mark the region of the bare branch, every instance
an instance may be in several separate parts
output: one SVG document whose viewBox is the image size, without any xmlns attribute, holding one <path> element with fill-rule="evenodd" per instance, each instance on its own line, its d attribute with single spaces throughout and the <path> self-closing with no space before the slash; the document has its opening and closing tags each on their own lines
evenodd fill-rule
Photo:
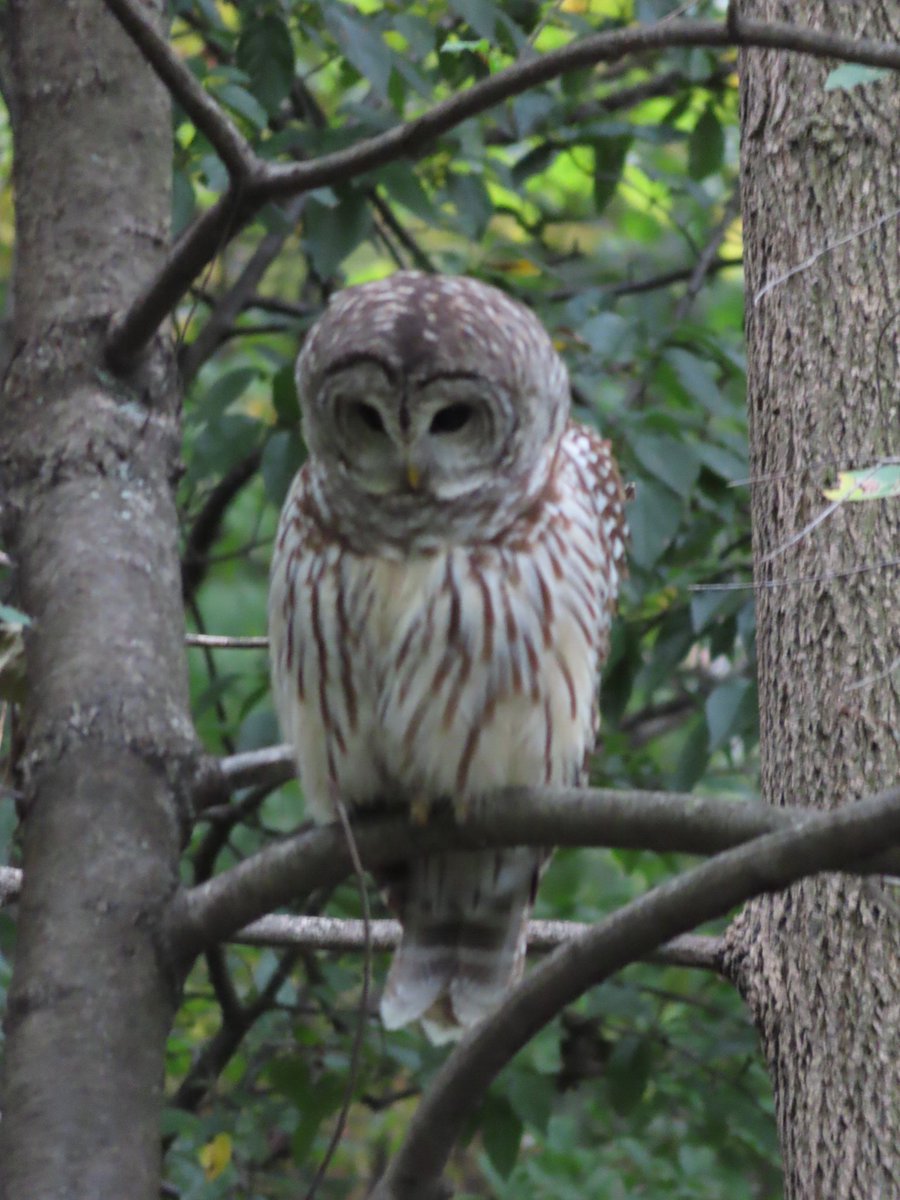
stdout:
<svg viewBox="0 0 900 1200">
<path fill-rule="evenodd" d="M 131 0 L 103 0 L 134 42 L 146 60 L 191 120 L 207 138 L 234 179 L 250 179 L 263 165 L 249 144 L 218 103 L 209 96 L 191 72 L 171 49 L 143 9 Z"/>
<path fill-rule="evenodd" d="M 303 196 L 291 200 L 284 208 L 280 227 L 271 231 L 262 238 L 234 284 L 217 303 L 197 337 L 181 351 L 179 361 L 183 382 L 189 383 L 227 335 L 249 298 L 253 296 L 265 272 L 278 255 L 287 239 L 293 231 L 302 211 Z"/>
<path fill-rule="evenodd" d="M 193 108 L 189 111 L 209 138 L 218 137 L 237 184 L 185 232 L 158 274 L 110 329 L 106 354 L 113 365 L 122 365 L 139 354 L 167 314 L 224 242 L 250 220 L 266 200 L 300 195 L 315 188 L 345 182 L 402 157 L 418 157 L 438 136 L 501 102 L 569 71 L 619 59 L 625 55 L 674 46 L 764 47 L 900 69 L 900 45 L 848 38 L 777 22 L 770 23 L 734 18 L 731 29 L 719 22 L 680 20 L 604 32 L 580 39 L 564 47 L 515 64 L 454 95 L 418 117 L 351 147 L 308 162 L 268 165 L 257 159 L 248 143 L 235 144 L 235 127 L 212 125 L 215 105 L 190 76 L 190 84 L 176 75 L 190 75 L 163 43 L 164 57 L 154 43 L 152 63 L 183 104 L 188 97 Z M 132 0 L 105 0 L 143 49 L 151 44 L 143 33 L 144 23 Z"/>
<path fill-rule="evenodd" d="M 261 918 L 239 931 L 229 940 L 235 944 L 276 947 L 314 951 L 361 951 L 364 946 L 364 922 L 360 920 L 318 916 L 300 916 L 274 914 Z M 683 935 L 648 956 L 647 961 L 671 965 L 720 971 L 721 938 L 705 935 Z M 528 948 L 530 952 L 547 952 L 587 931 L 591 926 L 587 923 L 550 920 L 533 920 L 528 924 Z M 398 921 L 385 919 L 371 921 L 371 942 L 373 951 L 390 951 L 399 945 L 402 929 Z M 16 900 L 21 890 L 21 871 L 14 868 L 0 868 L 0 908 Z"/>
<path fill-rule="evenodd" d="M 362 951 L 366 939 L 363 920 L 315 916 L 294 916 L 275 914 L 260 919 L 236 933 L 231 940 L 240 944 L 331 951 Z M 674 939 L 648 956 L 648 961 L 721 971 L 722 938 L 706 935 L 685 935 Z M 547 952 L 587 932 L 592 927 L 587 923 L 550 920 L 532 920 L 528 926 L 528 948 L 530 952 Z M 372 949 L 379 951 L 393 950 L 400 944 L 402 928 L 398 920 L 372 920 L 370 924 Z"/>
<path fill-rule="evenodd" d="M 354 831 L 361 859 L 369 869 L 438 849 L 517 845 L 599 846 L 701 854 L 715 853 L 776 830 L 798 828 L 815 819 L 808 810 L 776 808 L 760 804 L 667 793 L 606 791 L 597 789 L 522 789 L 501 790 L 473 807 L 464 820 L 458 823 L 449 807 L 435 811 L 425 826 L 412 826 L 406 816 L 385 815 L 357 820 Z M 320 887 L 334 886 L 350 874 L 351 865 L 345 841 L 338 825 L 310 829 L 268 847 L 210 881 L 180 893 L 173 901 L 167 929 L 177 952 L 190 958 L 210 942 L 223 940 L 261 916 Z M 889 851 L 857 867 L 868 872 L 900 873 L 900 852 Z M 887 833 L 881 848 L 892 843 Z"/>
<path fill-rule="evenodd" d="M 655 888 L 594 926 L 585 936 L 563 946 L 519 983 L 499 1011 L 472 1030 L 460 1043 L 439 1072 L 412 1119 L 403 1145 L 372 1195 L 374 1200 L 435 1200 L 445 1194 L 439 1182 L 442 1171 L 467 1117 L 503 1066 L 567 1004 L 629 963 L 678 935 L 724 913 L 758 894 L 779 890 L 805 875 L 838 869 L 900 839 L 900 788 L 831 812 L 810 816 L 802 825 L 765 836 L 716 857 Z"/>
<path fill-rule="evenodd" d="M 731 224 L 740 211 L 740 196 L 736 187 L 724 207 L 722 216 L 699 253 L 689 278 L 687 286 L 676 304 L 670 325 L 675 330 L 687 317 L 705 281 L 718 259 L 719 249 Z M 638 404 L 643 397 L 651 377 L 658 366 L 669 343 L 671 332 L 665 329 L 658 338 L 655 350 L 649 355 L 640 374 L 630 386 L 623 407 L 630 409 Z"/>
<path fill-rule="evenodd" d="M 254 650 L 267 648 L 269 643 L 268 636 L 236 636 L 190 633 L 185 635 L 185 643 L 189 646 L 210 649 L 250 649 Z"/>
<path fill-rule="evenodd" d="M 220 1027 L 195 1060 L 170 1101 L 171 1107 L 196 1112 L 256 1021 L 272 1008 L 280 990 L 296 963 L 297 953 L 290 950 L 283 955 L 274 969 L 266 985 L 252 1003 L 233 1012 L 229 1021 L 224 1019 Z"/>
<path fill-rule="evenodd" d="M 262 460 L 262 447 L 255 447 L 228 470 L 211 490 L 193 524 L 187 537 L 181 566 L 182 580 L 182 593 L 186 602 L 194 597 L 206 574 L 209 552 L 218 535 L 227 510 L 236 497 L 258 471 Z M 188 639 L 188 644 L 213 646 L 222 643 L 215 635 L 193 635 L 193 640 Z M 217 319 L 214 313 L 205 329 Z"/>
<path fill-rule="evenodd" d="M 233 789 L 262 784 L 278 785 L 292 779 L 296 772 L 295 758 L 292 749 L 286 744 L 276 746 L 229 756 L 221 760 L 221 771 L 228 788 Z"/>
<path fill-rule="evenodd" d="M 286 744 L 259 750 L 232 755 L 221 759 L 211 755 L 200 756 L 195 768 L 192 795 L 194 813 L 206 815 L 210 810 L 228 806 L 233 791 L 250 787 L 272 789 L 293 778 L 297 772 L 293 752 Z"/>
</svg>

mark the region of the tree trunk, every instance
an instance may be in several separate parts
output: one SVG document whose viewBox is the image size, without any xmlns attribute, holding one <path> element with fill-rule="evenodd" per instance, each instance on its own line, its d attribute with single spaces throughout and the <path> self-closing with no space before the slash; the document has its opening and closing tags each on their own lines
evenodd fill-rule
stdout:
<svg viewBox="0 0 900 1200">
<path fill-rule="evenodd" d="M 0 1162 L 4 1200 L 156 1199 L 159 1188 L 159 1133 L 164 1045 L 177 992 L 157 943 L 158 914 L 177 883 L 178 802 L 191 752 L 172 484 L 179 456 L 178 391 L 169 349 L 161 338 L 131 377 L 114 379 L 102 363 L 107 320 L 157 267 L 168 243 L 171 122 L 169 99 L 127 37 L 97 0 L 12 0 L 9 11 L 15 146 L 17 243 L 14 350 L 2 401 L 0 462 L 6 542 L 18 564 L 18 603 L 33 619 L 27 642 L 28 697 L 24 715 L 25 881 L 8 1015 Z"/>
<path fill-rule="evenodd" d="M 900 91 L 895 77 L 848 91 L 824 91 L 829 63 L 784 53 L 749 51 L 742 55 L 742 193 L 746 263 L 753 518 L 757 584 L 787 578 L 803 581 L 759 590 L 757 607 L 763 791 L 769 803 L 829 807 L 878 791 L 900 779 L 900 687 L 896 568 L 879 567 L 900 545 L 900 510 L 896 501 L 846 504 L 790 545 L 791 540 L 826 507 L 821 487 L 837 470 L 864 466 L 897 451 L 898 297 L 900 293 L 900 250 L 896 207 L 900 193 Z M 731 929 L 731 970 L 756 1019 L 773 1080 L 788 1200 L 887 1200 L 900 1195 L 900 922 L 878 881 L 828 875 L 751 904 Z M 741 14 L 886 40 L 900 37 L 896 0 L 850 5 L 834 0 L 751 0 Z"/>
</svg>

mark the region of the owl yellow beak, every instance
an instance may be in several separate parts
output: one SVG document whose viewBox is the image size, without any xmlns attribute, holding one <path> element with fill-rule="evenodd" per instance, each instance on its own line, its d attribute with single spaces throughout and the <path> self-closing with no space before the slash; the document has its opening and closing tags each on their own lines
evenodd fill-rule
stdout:
<svg viewBox="0 0 900 1200">
<path fill-rule="evenodd" d="M 419 490 L 422 482 L 422 472 L 418 466 L 411 462 L 407 464 L 406 473 L 406 477 L 410 488 L 414 491 Z"/>
</svg>

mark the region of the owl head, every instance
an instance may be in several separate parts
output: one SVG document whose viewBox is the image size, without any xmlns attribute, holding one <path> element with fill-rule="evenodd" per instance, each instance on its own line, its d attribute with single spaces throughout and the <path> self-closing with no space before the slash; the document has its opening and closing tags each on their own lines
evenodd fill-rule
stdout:
<svg viewBox="0 0 900 1200">
<path fill-rule="evenodd" d="M 470 278 L 399 272 L 386 279 L 347 289 L 336 296 L 310 332 L 297 362 L 297 379 L 306 440 L 330 509 L 340 525 L 377 525 L 381 531 L 430 538 L 459 535 L 461 526 L 480 520 L 482 537 L 524 508 L 543 484 L 569 412 L 568 374 L 542 325 L 528 310 L 497 289 Z"/>
</svg>

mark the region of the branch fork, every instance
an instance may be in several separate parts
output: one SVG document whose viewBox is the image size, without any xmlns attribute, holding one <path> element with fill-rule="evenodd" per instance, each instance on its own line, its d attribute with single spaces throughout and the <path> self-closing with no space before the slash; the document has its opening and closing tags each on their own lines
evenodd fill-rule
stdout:
<svg viewBox="0 0 900 1200">
<path fill-rule="evenodd" d="M 315 188 L 343 183 L 403 157 L 418 158 L 437 138 L 468 119 L 535 86 L 573 70 L 619 60 L 627 56 L 676 46 L 727 49 L 734 46 L 771 48 L 900 70 L 900 45 L 843 37 L 779 22 L 766 23 L 739 17 L 733 3 L 725 21 L 674 20 L 593 34 L 536 57 L 520 61 L 437 104 L 418 117 L 342 150 L 307 162 L 274 165 L 260 158 L 238 129 L 174 53 L 135 0 L 103 0 L 110 12 L 116 17 L 174 97 L 216 149 L 232 180 L 229 190 L 182 235 L 156 276 L 145 285 L 125 312 L 112 323 L 107 337 L 107 358 L 113 367 L 124 368 L 139 355 L 200 272 L 269 200 L 301 195 Z"/>
</svg>

